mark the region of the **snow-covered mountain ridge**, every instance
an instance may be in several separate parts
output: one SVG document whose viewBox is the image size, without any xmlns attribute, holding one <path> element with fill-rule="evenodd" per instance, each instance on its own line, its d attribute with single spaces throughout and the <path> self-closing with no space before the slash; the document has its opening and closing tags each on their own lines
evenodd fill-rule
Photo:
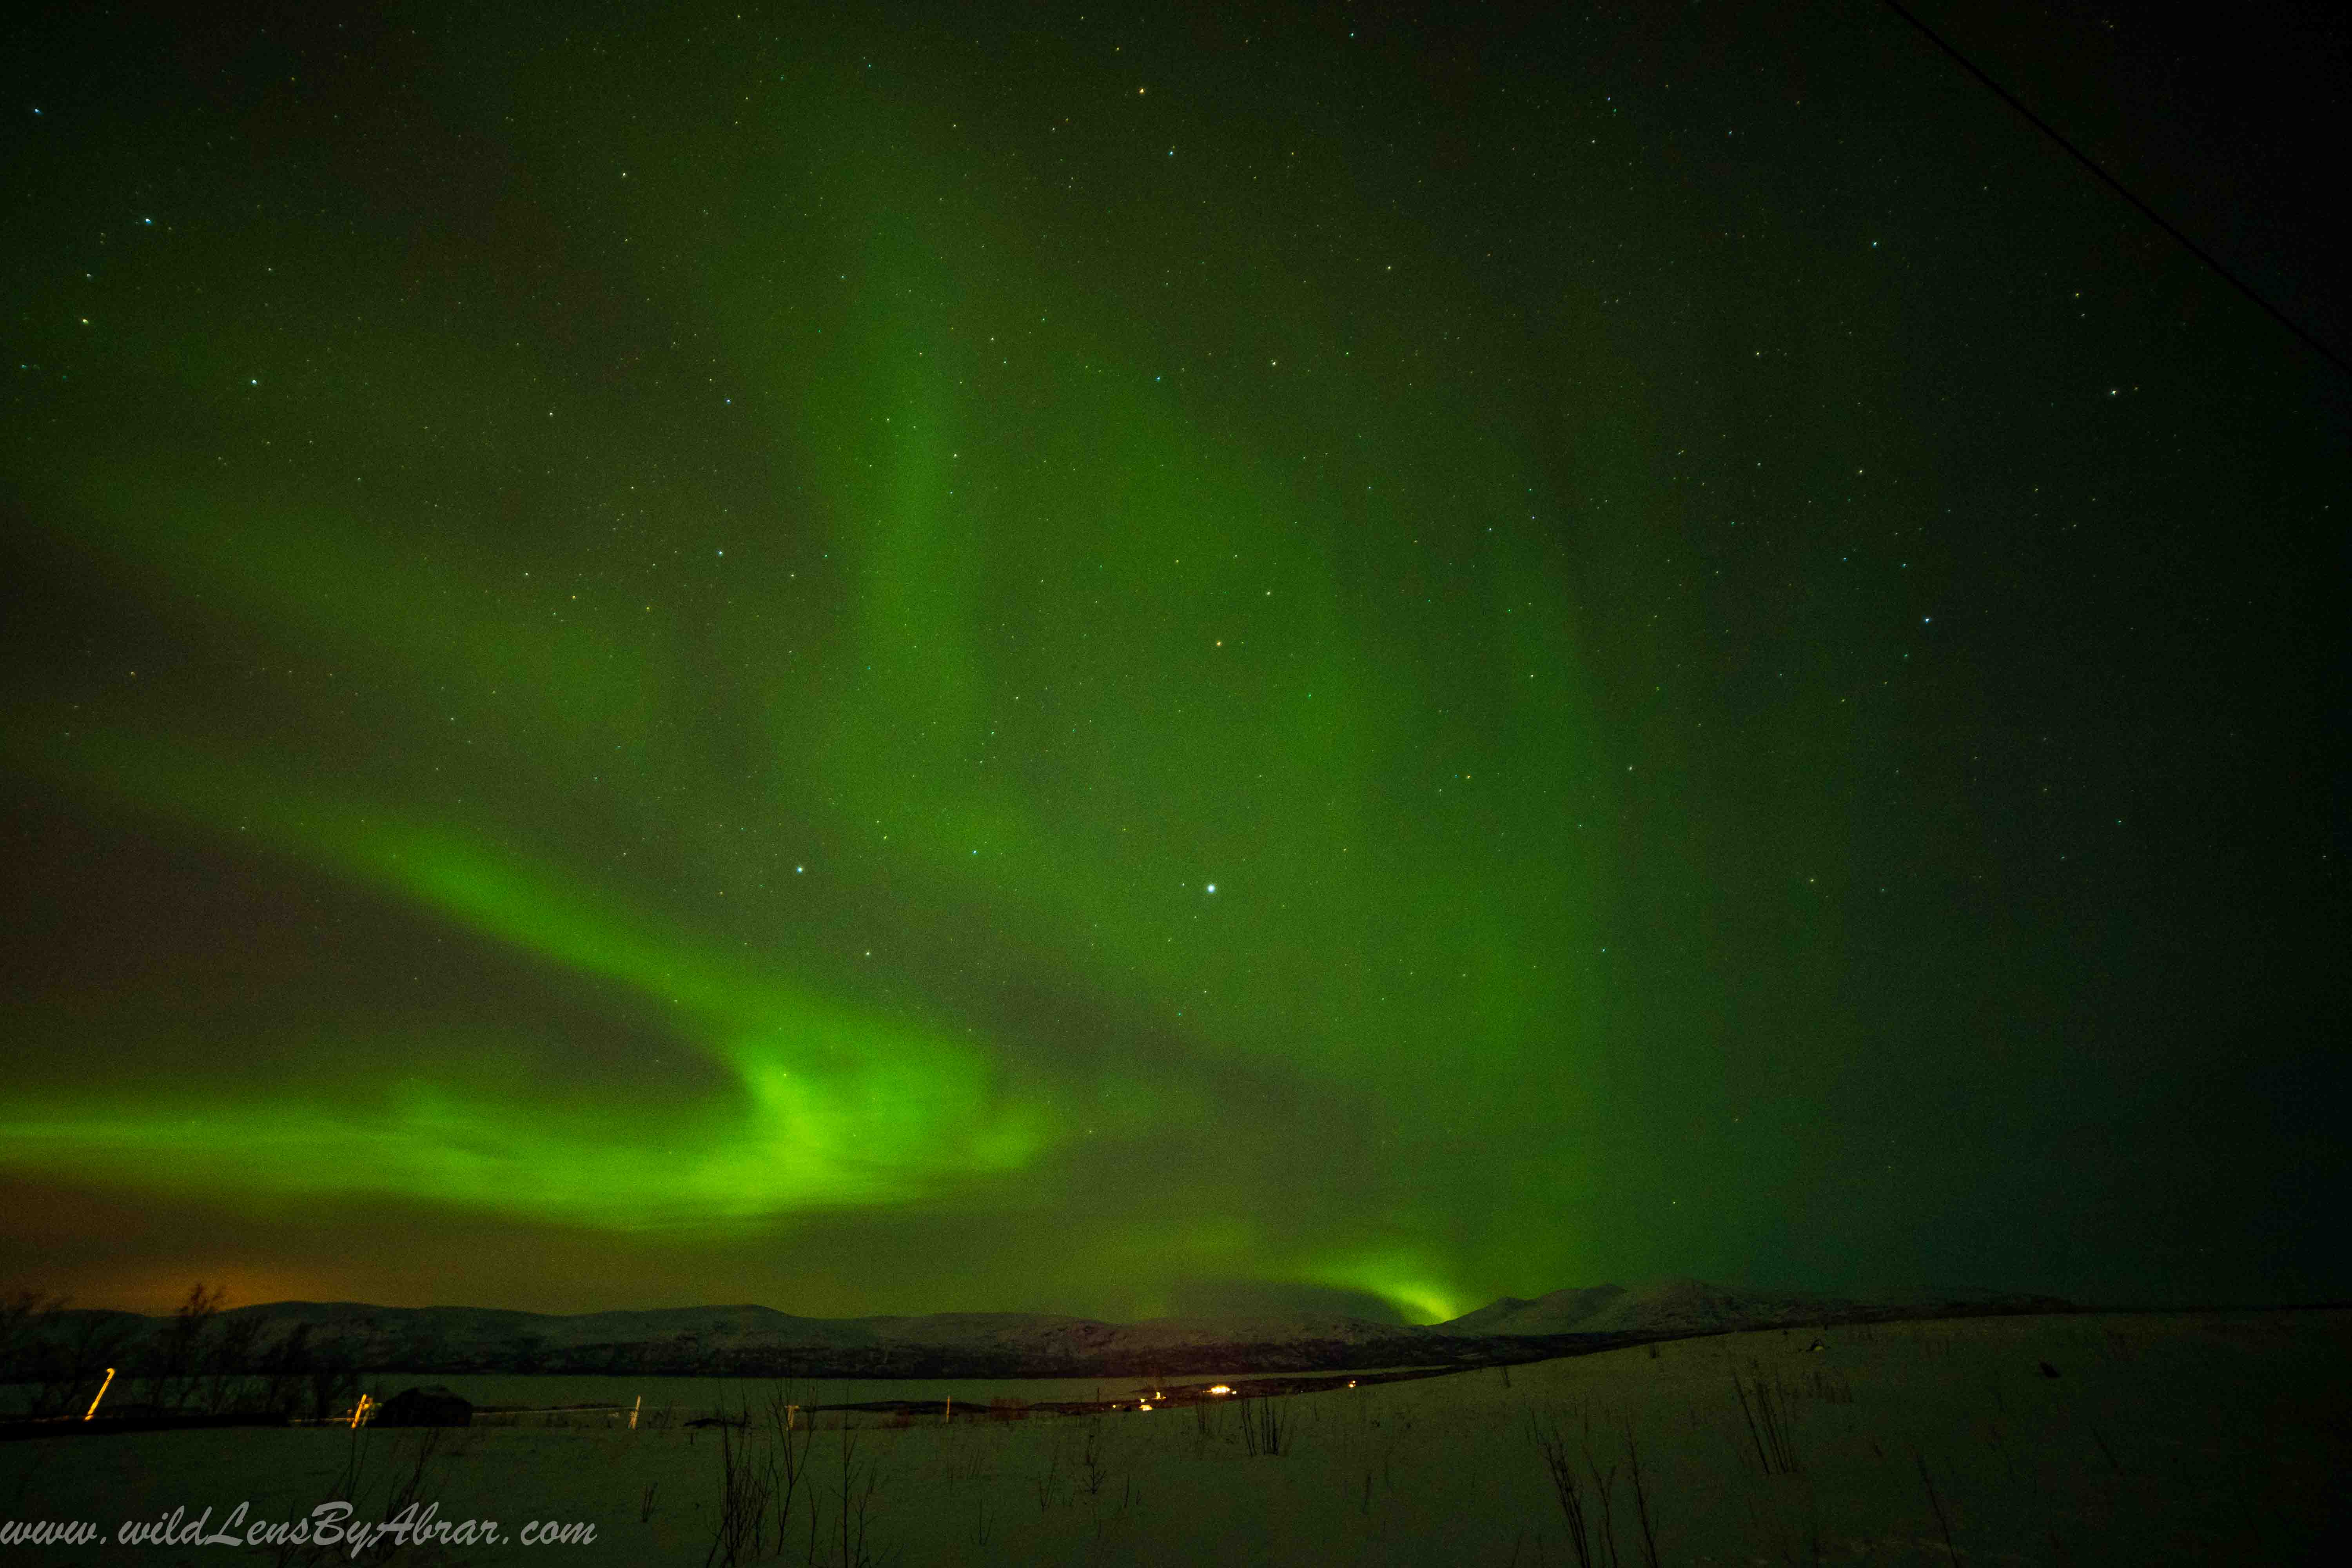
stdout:
<svg viewBox="0 0 2352 1568">
<path fill-rule="evenodd" d="M 832 1319 L 802 1317 L 751 1304 L 557 1315 L 461 1307 L 397 1308 L 355 1303 L 282 1302 L 229 1310 L 206 1327 L 205 1343 L 236 1347 L 257 1365 L 299 1328 L 306 1355 L 369 1370 L 704 1375 L 1034 1377 L 1485 1364 L 1527 1361 L 1639 1341 L 1751 1329 L 1922 1317 L 2070 1310 L 2070 1304 L 2049 1298 L 1955 1291 L 1943 1299 L 1889 1303 L 1725 1288 L 1688 1279 L 1568 1289 L 1531 1300 L 1507 1297 L 1448 1322 L 1418 1327 L 1316 1313 L 1253 1318 L 1183 1318 L 1118 1323 L 1055 1314 L 973 1312 Z M 118 1312 L 63 1311 L 33 1331 L 48 1360 L 69 1346 L 123 1358 L 162 1352 L 174 1320 Z"/>
</svg>

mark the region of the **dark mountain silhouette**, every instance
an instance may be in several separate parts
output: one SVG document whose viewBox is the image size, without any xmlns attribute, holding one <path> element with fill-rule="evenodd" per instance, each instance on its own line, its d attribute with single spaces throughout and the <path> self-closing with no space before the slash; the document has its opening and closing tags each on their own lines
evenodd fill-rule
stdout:
<svg viewBox="0 0 2352 1568">
<path fill-rule="evenodd" d="M 256 1369 L 301 1328 L 309 1358 L 361 1371 L 864 1377 L 1170 1375 L 1198 1372 L 1276 1372 L 1511 1363 L 1660 1339 L 1771 1327 L 2074 1310 L 2057 1299 L 1969 1291 L 1967 1299 L 1869 1304 L 1832 1298 L 1733 1289 L 1687 1279 L 1629 1287 L 1612 1285 L 1564 1289 L 1531 1300 L 1507 1297 L 1445 1323 L 1415 1327 L 1334 1315 L 1165 1319 L 1122 1324 L 1040 1313 L 967 1313 L 828 1319 L 801 1317 L 752 1304 L 555 1315 L 464 1307 L 396 1308 L 357 1303 L 278 1302 L 225 1310 L 206 1327 L 206 1342 Z M 18 1338 L 11 1362 L 100 1344 L 126 1364 L 163 1353 L 173 1342 L 173 1318 L 67 1310 Z M 5 1375 L 35 1375 L 20 1364 Z"/>
</svg>

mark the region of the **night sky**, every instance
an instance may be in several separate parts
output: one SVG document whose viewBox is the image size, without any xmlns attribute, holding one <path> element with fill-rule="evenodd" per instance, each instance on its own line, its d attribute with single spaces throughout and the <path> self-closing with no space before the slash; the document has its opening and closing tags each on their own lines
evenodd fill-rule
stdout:
<svg viewBox="0 0 2352 1568">
<path fill-rule="evenodd" d="M 1880 5 L 1564 10 L 1522 25 L 1359 10 L 528 6 L 53 8 L 6 37 L 5 410 L 0 442 L 0 654 L 5 826 L 0 1274 L 96 1304 L 159 1308 L 204 1278 L 241 1303 L 292 1297 L 570 1310 L 754 1301 L 804 1314 L 1034 1309 L 1111 1317 L 1318 1307 L 1430 1322 L 1508 1294 L 1666 1275 L 1835 1292 L 1980 1285 L 2126 1303 L 2346 1298 L 2346 824 L 2347 379 Z M 2281 46 L 2256 121 L 2208 111 L 2244 83 L 2131 72 L 2162 46 L 2066 10 L 1928 14 L 2316 333 L 2339 333 L 2263 134 L 2297 135 L 2340 39 Z"/>
</svg>

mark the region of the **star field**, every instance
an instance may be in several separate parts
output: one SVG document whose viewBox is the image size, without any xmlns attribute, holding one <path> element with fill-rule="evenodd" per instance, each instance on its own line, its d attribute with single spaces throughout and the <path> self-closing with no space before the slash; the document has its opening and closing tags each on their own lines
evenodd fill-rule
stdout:
<svg viewBox="0 0 2352 1568">
<path fill-rule="evenodd" d="M 130 1303 L 221 1279 L 235 1294 L 572 1309 L 752 1300 L 802 1313 L 1041 1309 L 1126 1317 L 1277 1301 L 1433 1321 L 1507 1294 L 1668 1273 L 1839 1290 L 1969 1283 L 2119 1298 L 2340 1294 L 2343 1264 L 2310 1239 L 2342 1077 L 2315 1042 L 2342 1001 L 2342 385 L 2296 344 L 1886 19 L 1560 16 L 1522 34 L 1337 12 L 1236 21 L 744 8 L 227 22 L 50 22 L 52 72 L 20 94 L 5 454 L 11 1071 L 0 1105 L 11 1272 Z"/>
</svg>

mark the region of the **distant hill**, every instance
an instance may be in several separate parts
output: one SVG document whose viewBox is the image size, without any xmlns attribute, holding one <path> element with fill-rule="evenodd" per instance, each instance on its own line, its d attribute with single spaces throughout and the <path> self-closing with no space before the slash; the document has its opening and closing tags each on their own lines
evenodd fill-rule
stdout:
<svg viewBox="0 0 2352 1568">
<path fill-rule="evenodd" d="M 1529 1301 L 1508 1297 L 1438 1327 L 1445 1332 L 1517 1336 L 1601 1332 L 1635 1332 L 1647 1335 L 1706 1333 L 1879 1316 L 1888 1309 L 1848 1300 L 1803 1294 L 1736 1290 L 1689 1279 L 1668 1279 L 1632 1288 L 1615 1285 L 1564 1289 Z M 2032 1308 L 2033 1298 L 2006 1298 L 1978 1291 L 1978 1304 L 2009 1302 L 2036 1310 L 2051 1310 L 2048 1304 Z M 1948 1308 L 1961 1303 L 1940 1300 L 1910 1306 Z"/>
<path fill-rule="evenodd" d="M 1108 1322 L 1042 1313 L 968 1313 L 829 1319 L 798 1317 L 753 1304 L 557 1315 L 463 1307 L 394 1308 L 358 1303 L 280 1302 L 226 1310 L 209 1327 L 208 1341 L 257 1372 L 300 1328 L 309 1359 L 362 1371 L 863 1377 L 1169 1375 L 1211 1372 L 1274 1372 L 1510 1363 L 1664 1338 L 1790 1325 L 2072 1310 L 2056 1299 L 1966 1292 L 1971 1300 L 1867 1304 L 1825 1297 L 1736 1290 L 1689 1279 L 1624 1287 L 1614 1284 L 1559 1290 L 1531 1300 L 1507 1297 L 1450 1321 L 1423 1328 L 1326 1315 Z M 13 1346 L 0 1346 L 13 1377 L 32 1378 L 32 1359 L 52 1365 L 60 1355 L 136 1362 L 163 1352 L 173 1320 L 123 1312 L 67 1310 L 22 1328 Z"/>
</svg>

